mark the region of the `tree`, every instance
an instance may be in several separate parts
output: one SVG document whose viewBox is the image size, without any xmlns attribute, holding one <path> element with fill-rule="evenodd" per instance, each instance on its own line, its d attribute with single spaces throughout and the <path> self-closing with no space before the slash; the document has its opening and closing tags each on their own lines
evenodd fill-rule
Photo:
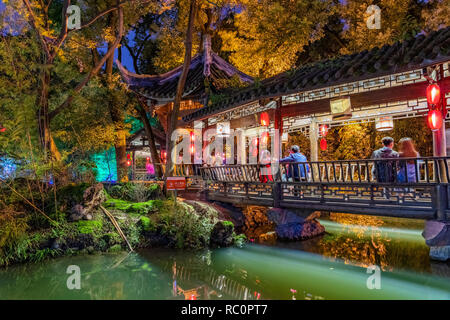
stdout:
<svg viewBox="0 0 450 320">
<path fill-rule="evenodd" d="M 190 4 L 188 26 L 187 25 L 185 44 L 185 54 L 182 72 L 181 73 L 177 87 L 175 99 L 171 113 L 169 125 L 166 139 L 167 161 L 166 165 L 165 176 L 168 177 L 172 176 L 173 172 L 172 150 L 175 142 L 171 138 L 172 134 L 177 126 L 178 118 L 181 102 L 183 92 L 192 57 L 192 35 L 197 7 L 196 0 L 191 0 Z"/>
<path fill-rule="evenodd" d="M 395 42 L 415 35 L 422 29 L 423 23 L 421 15 L 424 5 L 424 1 L 414 0 L 381 0 L 376 2 L 380 10 L 380 16 L 381 20 L 380 29 L 369 29 L 367 25 L 367 20 L 372 12 L 367 12 L 367 8 L 374 3 L 370 0 L 349 0 L 342 3 L 339 8 L 341 18 L 346 22 L 346 27 L 342 32 L 342 38 L 348 44 L 340 50 L 342 54 L 349 54 L 361 51 L 375 47 L 381 47 L 386 44 L 391 44 Z"/>
<path fill-rule="evenodd" d="M 27 19 L 29 26 L 39 40 L 42 57 L 42 63 L 45 67 L 40 71 L 39 92 L 36 101 L 38 108 L 37 115 L 40 141 L 45 154 L 49 151 L 51 158 L 60 159 L 60 155 L 58 150 L 51 135 L 50 126 L 50 121 L 71 103 L 75 94 L 80 92 L 93 76 L 96 75 L 109 56 L 113 54 L 115 49 L 120 42 L 123 32 L 123 11 L 122 7 L 124 4 L 117 0 L 115 7 L 109 8 L 95 16 L 81 28 L 86 27 L 101 17 L 114 10 L 118 10 L 118 28 L 116 41 L 94 68 L 85 76 L 85 78 L 74 87 L 73 91 L 65 101 L 55 109 L 51 111 L 49 108 L 49 101 L 51 78 L 51 69 L 70 31 L 68 28 L 68 18 L 67 9 L 71 3 L 70 0 L 65 0 L 62 6 L 61 14 L 62 18 L 62 25 L 58 35 L 53 28 L 52 22 L 49 15 L 49 8 L 52 2 L 51 1 L 45 4 L 32 2 L 28 0 L 23 0 L 23 6 L 17 6 L 18 12 Z"/>
<path fill-rule="evenodd" d="M 312 0 L 302 1 L 278 0 L 274 1 L 264 0 L 249 0 L 243 1 L 244 9 L 235 16 L 236 31 L 223 30 L 219 32 L 223 40 L 224 50 L 231 51 L 230 60 L 238 69 L 253 76 L 263 78 L 277 74 L 291 68 L 295 65 L 298 53 L 302 52 L 306 46 L 324 36 L 324 26 L 328 19 L 333 13 L 335 9 L 332 1 L 316 1 Z"/>
</svg>

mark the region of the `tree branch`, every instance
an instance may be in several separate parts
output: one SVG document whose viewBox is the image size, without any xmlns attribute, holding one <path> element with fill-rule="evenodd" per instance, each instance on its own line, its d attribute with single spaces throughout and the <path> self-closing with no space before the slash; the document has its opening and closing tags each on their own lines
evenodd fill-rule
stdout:
<svg viewBox="0 0 450 320">
<path fill-rule="evenodd" d="M 106 9 L 102 11 L 96 16 L 84 24 L 82 24 L 80 28 L 82 29 L 89 26 L 99 19 L 100 18 L 109 13 L 118 9 L 126 4 L 134 2 L 140 0 L 127 0 L 119 3 L 117 6 Z M 141 4 L 146 4 L 154 1 L 142 1 Z M 76 29 L 74 29 L 68 30 L 68 33 Z"/>
<path fill-rule="evenodd" d="M 119 3 L 117 7 L 119 14 L 119 19 L 118 34 L 115 41 L 111 47 L 110 47 L 105 55 L 90 72 L 74 89 L 72 94 L 59 106 L 48 114 L 51 121 L 55 117 L 63 110 L 70 105 L 74 98 L 75 94 L 79 93 L 82 89 L 90 80 L 94 76 L 98 73 L 104 64 L 107 60 L 114 52 L 118 45 L 119 45 L 123 35 L 124 24 L 123 17 L 123 9 Z"/>
<path fill-rule="evenodd" d="M 27 8 L 27 9 L 29 13 L 29 17 L 28 19 L 30 24 L 36 32 L 42 47 L 48 57 L 50 57 L 50 51 L 48 46 L 38 28 L 36 24 L 36 19 L 30 3 L 28 0 L 23 0 L 23 2 Z"/>
</svg>

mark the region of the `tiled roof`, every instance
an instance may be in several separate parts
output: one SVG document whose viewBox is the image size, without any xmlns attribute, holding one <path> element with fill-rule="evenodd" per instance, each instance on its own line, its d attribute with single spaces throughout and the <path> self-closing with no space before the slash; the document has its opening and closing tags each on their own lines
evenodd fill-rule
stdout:
<svg viewBox="0 0 450 320">
<path fill-rule="evenodd" d="M 326 60 L 304 66 L 300 68 L 288 71 L 246 87 L 212 105 L 200 109 L 182 118 L 185 122 L 189 122 L 222 112 L 253 101 L 265 98 L 269 98 L 312 90 L 386 75 L 414 70 L 450 60 L 450 27 L 438 30 L 426 35 L 419 35 L 414 38 L 393 44 L 375 48 L 350 55 L 345 55 L 334 59 Z"/>
<path fill-rule="evenodd" d="M 237 75 L 242 82 L 248 84 L 253 83 L 253 78 L 243 73 L 218 56 L 215 52 L 211 52 L 209 62 L 203 51 L 192 58 L 183 94 L 183 98 L 197 100 L 201 98 L 205 92 L 205 80 L 208 79 L 212 90 L 215 92 L 214 83 L 223 80 L 227 80 Z M 174 101 L 179 78 L 181 74 L 183 66 L 180 66 L 164 74 L 158 75 L 141 75 L 133 73 L 124 68 L 118 61 L 116 61 L 123 78 L 131 90 L 149 99 L 162 103 Z M 205 73 L 209 73 L 208 77 Z"/>
</svg>

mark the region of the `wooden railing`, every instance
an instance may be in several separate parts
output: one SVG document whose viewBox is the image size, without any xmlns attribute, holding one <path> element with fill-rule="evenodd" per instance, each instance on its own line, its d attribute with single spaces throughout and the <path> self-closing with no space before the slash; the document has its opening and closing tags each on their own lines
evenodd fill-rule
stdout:
<svg viewBox="0 0 450 320">
<path fill-rule="evenodd" d="M 345 160 L 310 162 L 259 164 L 227 165 L 212 167 L 201 167 L 197 169 L 205 180 L 218 181 L 263 182 L 269 182 L 288 181 L 302 183 L 378 183 L 382 184 L 427 183 L 446 183 L 450 180 L 449 171 L 449 165 L 450 157 L 429 157 L 423 158 L 376 159 L 360 160 Z"/>
<path fill-rule="evenodd" d="M 206 184 L 208 199 L 239 204 L 256 204 L 274 207 L 282 207 L 381 215 L 401 217 L 447 220 L 450 215 L 449 190 L 449 157 L 430 157 L 426 158 L 376 159 L 288 163 L 229 165 L 197 168 Z"/>
</svg>

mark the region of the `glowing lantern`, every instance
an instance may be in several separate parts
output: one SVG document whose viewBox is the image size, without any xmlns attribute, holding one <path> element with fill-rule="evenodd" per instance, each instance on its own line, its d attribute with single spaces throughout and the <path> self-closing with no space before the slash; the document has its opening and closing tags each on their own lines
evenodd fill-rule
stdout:
<svg viewBox="0 0 450 320">
<path fill-rule="evenodd" d="M 436 84 L 430 84 L 427 88 L 427 93 L 426 91 L 427 96 L 427 100 L 428 104 L 435 105 L 439 104 L 441 95 L 440 92 L 440 87 Z"/>
<path fill-rule="evenodd" d="M 439 130 L 442 127 L 443 123 L 443 119 L 442 114 L 439 110 L 433 109 L 435 110 L 430 110 L 428 114 L 428 124 L 429 128 L 433 131 Z"/>
<path fill-rule="evenodd" d="M 194 132 L 190 132 L 190 137 L 191 143 L 193 143 L 195 139 Z"/>
<path fill-rule="evenodd" d="M 380 117 L 380 118 L 376 120 L 375 125 L 376 130 L 381 132 L 384 131 L 388 131 L 392 130 L 394 125 L 393 122 L 393 118 L 388 116 L 386 117 Z"/>
<path fill-rule="evenodd" d="M 322 137 L 326 137 L 326 136 L 328 133 L 328 126 L 325 124 L 321 124 L 319 128 L 320 134 Z"/>
<path fill-rule="evenodd" d="M 261 126 L 269 126 L 270 121 L 269 118 L 269 114 L 266 112 L 262 112 L 260 115 L 260 122 Z"/>
<path fill-rule="evenodd" d="M 0 124 L 0 132 L 5 132 L 6 130 L 6 128 L 2 126 L 4 125 Z"/>
<path fill-rule="evenodd" d="M 190 149 L 190 153 L 193 154 L 194 154 L 195 148 L 194 150 L 194 145 L 191 145 Z"/>
<path fill-rule="evenodd" d="M 326 139 L 322 138 L 320 141 L 320 149 L 324 151 L 325 150 L 327 149 L 327 143 Z"/>
</svg>

